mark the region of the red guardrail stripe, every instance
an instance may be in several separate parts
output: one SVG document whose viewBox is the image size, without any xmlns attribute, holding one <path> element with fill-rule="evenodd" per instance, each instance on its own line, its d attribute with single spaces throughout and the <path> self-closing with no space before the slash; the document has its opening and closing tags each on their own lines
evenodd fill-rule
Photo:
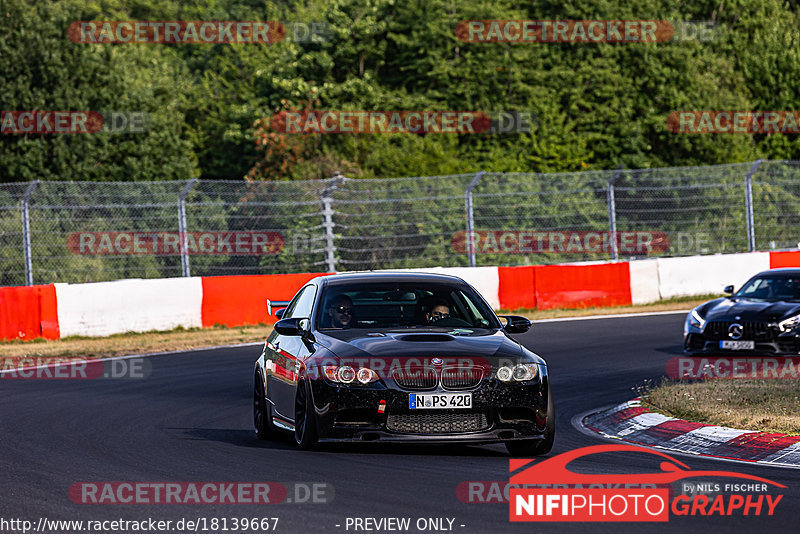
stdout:
<svg viewBox="0 0 800 534">
<path fill-rule="evenodd" d="M 57 305 L 57 296 L 54 283 L 48 285 L 38 286 L 40 315 L 40 332 L 41 336 L 47 339 L 60 339 L 60 332 Z"/>
<path fill-rule="evenodd" d="M 631 305 L 630 273 L 628 262 L 587 265 L 549 265 L 536 267 L 535 280 L 536 301 L 538 309 L 569 308 L 581 308 L 597 306 L 612 306 Z"/>
<path fill-rule="evenodd" d="M 524 308 L 536 309 L 535 277 L 535 266 L 519 266 L 517 267 L 498 267 L 499 285 L 499 300 L 501 308 L 509 310 Z"/>
<path fill-rule="evenodd" d="M 800 267 L 800 251 L 785 251 L 781 252 L 770 252 L 770 268 L 793 267 Z"/>
<path fill-rule="evenodd" d="M 311 279 L 325 273 L 301 273 L 297 274 L 251 275 L 202 277 L 203 294 L 202 305 L 202 326 L 206 327 L 218 324 L 225 325 L 230 327 L 263 323 L 272 324 L 278 319 L 273 315 L 267 316 L 266 300 L 281 301 L 289 301 L 301 287 Z"/>
<path fill-rule="evenodd" d="M 52 284 L 47 286 L 34 286 L 6 287 L 0 288 L 0 339 L 15 339 L 30 340 L 42 337 L 50 339 L 58 339 L 59 333 L 55 292 L 55 288 Z"/>
</svg>

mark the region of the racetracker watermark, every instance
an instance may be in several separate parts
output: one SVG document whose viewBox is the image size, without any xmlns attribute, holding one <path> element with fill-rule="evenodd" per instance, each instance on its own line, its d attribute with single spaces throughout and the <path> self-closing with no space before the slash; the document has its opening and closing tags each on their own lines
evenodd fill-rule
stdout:
<svg viewBox="0 0 800 534">
<path fill-rule="evenodd" d="M 132 520 L 119 518 L 113 519 L 76 520 L 72 519 L 55 519 L 41 516 L 36 520 L 0 517 L 0 532 L 19 532 L 26 534 L 31 532 L 64 533 L 90 532 L 97 533 L 158 532 L 235 532 L 237 533 L 278 531 L 279 517 L 237 517 L 221 516 L 201 517 L 193 516 L 189 518 L 184 517 L 167 520 L 150 517 Z"/>
<path fill-rule="evenodd" d="M 718 39 L 721 33 L 720 28 L 712 21 L 621 20 L 469 20 L 460 22 L 455 29 L 456 35 L 461 41 L 475 43 L 523 43 L 527 44 L 544 43 L 594 44 L 601 43 L 629 44 L 642 43 L 661 43 L 681 41 L 691 41 L 708 42 Z"/>
<path fill-rule="evenodd" d="M 220 482 L 216 481 L 196 482 L 141 482 L 135 481 L 125 482 L 115 481 L 113 482 L 76 482 L 69 489 L 69 498 L 73 503 L 85 505 L 184 505 L 188 504 L 209 505 L 226 505 L 230 504 L 251 505 L 284 504 L 326 504 L 332 502 L 335 490 L 331 484 L 319 482 Z"/>
<path fill-rule="evenodd" d="M 411 111 L 361 111 L 311 110 L 309 111 L 283 111 L 274 115 L 271 120 L 272 129 L 279 133 L 292 134 L 395 134 L 399 133 L 412 134 L 488 134 L 523 133 L 532 131 L 536 120 L 535 116 L 532 112 L 522 111 L 451 111 L 429 110 Z"/>
<path fill-rule="evenodd" d="M 546 253 L 577 254 L 608 254 L 611 250 L 610 232 L 564 232 L 488 230 L 474 232 L 475 253 L 520 254 Z M 657 252 L 690 253 L 708 253 L 713 251 L 711 234 L 706 232 L 672 232 L 668 234 L 660 231 L 634 231 L 630 232 L 618 232 L 617 249 L 620 254 L 643 255 Z M 306 234 L 295 233 L 288 239 L 287 248 L 293 253 L 304 254 L 318 252 L 325 238 L 317 234 Z M 464 253 L 469 245 L 466 231 L 460 231 L 455 233 L 451 239 L 451 245 L 456 252 Z M 648 253 L 646 244 L 650 239 L 650 248 Z M 538 241 L 542 234 L 542 243 Z"/>
<path fill-rule="evenodd" d="M 70 24 L 67 33 L 70 40 L 77 43 L 108 44 L 136 44 L 147 43 L 170 44 L 273 44 L 285 39 L 287 32 L 285 26 L 277 21 L 140 21 L 76 21 Z"/>
<path fill-rule="evenodd" d="M 779 358 L 763 357 L 727 357 L 723 356 L 699 357 L 682 356 L 671 358 L 666 365 L 666 371 L 669 378 L 678 380 L 695 379 L 708 380 L 712 379 L 779 380 L 800 380 L 800 357 L 783 357 Z"/>
<path fill-rule="evenodd" d="M 773 515 L 783 496 L 763 493 L 767 485 L 777 488 L 786 488 L 782 484 L 756 476 L 729 471 L 708 471 L 692 470 L 689 466 L 662 452 L 634 445 L 594 445 L 574 450 L 531 464 L 534 460 L 517 459 L 509 461 L 510 483 L 521 487 L 512 487 L 509 491 L 509 519 L 513 522 L 668 522 L 670 515 L 719 516 Z M 577 459 L 597 454 L 622 453 L 648 455 L 658 467 L 645 473 L 629 474 L 587 474 L 570 471 L 566 466 Z M 713 499 L 704 494 L 671 496 L 671 485 L 688 478 L 710 478 L 724 478 L 732 481 L 725 487 L 738 492 L 758 492 L 758 495 L 722 494 Z M 642 487 L 634 489 L 626 487 L 591 487 L 592 483 L 615 483 L 622 484 L 652 484 L 657 487 Z"/>
<path fill-rule="evenodd" d="M 690 134 L 800 134 L 800 111 L 751 111 L 733 110 L 721 111 L 699 110 L 697 111 L 674 111 L 669 114 L 666 121 L 667 128 L 671 133 Z"/>
<path fill-rule="evenodd" d="M 330 358 L 322 360 L 316 365 L 305 370 L 306 376 L 312 379 L 323 378 L 334 384 L 341 383 L 357 385 L 370 383 L 380 380 L 430 381 L 437 382 L 440 378 L 446 383 L 455 383 L 459 382 L 478 383 L 485 377 L 491 376 L 496 370 L 487 359 L 476 357 L 409 357 L 405 358 L 393 357 L 355 357 L 351 358 Z M 267 371 L 291 379 L 296 379 L 295 366 L 290 363 L 285 368 L 283 359 L 267 361 Z M 448 332 L 452 335 L 472 333 L 473 329 L 453 328 Z M 497 364 L 497 368 L 505 366 L 513 367 L 518 362 L 501 360 Z M 423 315 L 418 320 L 423 321 L 429 320 Z M 275 351 L 280 352 L 279 348 L 267 346 Z M 530 378 L 538 378 L 538 371 Z M 437 321 L 433 320 L 430 324 L 435 325 Z"/>
<path fill-rule="evenodd" d="M 580 484 L 542 484 L 514 485 L 505 480 L 498 481 L 463 481 L 456 487 L 456 497 L 461 503 L 476 504 L 507 504 L 510 500 L 511 490 L 517 488 L 564 488 L 613 489 L 631 489 L 644 488 L 653 489 L 658 487 L 654 484 L 604 484 L 596 483 L 584 485 Z"/>
<path fill-rule="evenodd" d="M 19 111 L 8 111 L 2 110 L 0 114 L 0 133 L 5 134 L 78 134 L 111 133 L 119 134 L 128 133 L 142 133 L 150 128 L 150 116 L 144 111 L 47 111 L 41 110 Z"/>
<path fill-rule="evenodd" d="M 73 254 L 82 255 L 179 255 L 184 251 L 190 255 L 273 255 L 281 252 L 286 244 L 281 233 L 266 231 L 233 231 L 223 232 L 77 232 L 69 234 L 67 238 L 67 247 Z"/>
<path fill-rule="evenodd" d="M 570 254 L 610 254 L 615 240 L 617 250 L 620 254 L 643 255 L 668 251 L 670 242 L 666 233 L 658 231 L 617 232 L 613 240 L 610 232 L 564 231 L 536 231 L 532 230 L 518 231 L 489 230 L 474 232 L 473 241 L 476 254 L 534 254 L 547 253 Z M 459 253 L 465 253 L 469 245 L 467 232 L 461 231 L 454 234 L 451 243 L 453 250 Z"/>
<path fill-rule="evenodd" d="M 286 41 L 291 42 L 303 43 L 320 42 L 328 42 L 332 40 L 334 36 L 334 31 L 327 22 L 318 21 L 320 22 L 282 22 L 286 30 Z"/>
<path fill-rule="evenodd" d="M 0 358 L 0 380 L 69 380 L 114 379 L 143 379 L 151 376 L 152 368 L 151 360 L 146 358 L 102 359 L 68 358 L 16 357 Z"/>
</svg>

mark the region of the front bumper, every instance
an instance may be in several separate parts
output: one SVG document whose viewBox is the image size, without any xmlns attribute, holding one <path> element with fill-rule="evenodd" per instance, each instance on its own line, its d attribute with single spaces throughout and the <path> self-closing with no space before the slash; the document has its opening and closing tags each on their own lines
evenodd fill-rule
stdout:
<svg viewBox="0 0 800 534">
<path fill-rule="evenodd" d="M 694 355 L 709 354 L 751 354 L 774 355 L 800 355 L 800 337 L 793 333 L 789 333 L 782 335 L 769 336 L 769 338 L 756 340 L 750 339 L 742 339 L 742 341 L 754 341 L 754 350 L 733 350 L 720 348 L 720 339 L 709 339 L 700 332 L 689 332 L 684 337 L 684 352 Z"/>
<path fill-rule="evenodd" d="M 443 434 L 439 435 L 423 434 L 401 434 L 383 431 L 360 431 L 348 437 L 320 437 L 319 441 L 325 443 L 401 442 L 412 443 L 440 444 L 447 443 L 488 444 L 512 441 L 545 439 L 541 433 L 533 436 L 529 435 L 523 435 L 516 431 L 504 429 L 472 434 Z"/>
<path fill-rule="evenodd" d="M 319 438 L 323 442 L 366 442 L 491 443 L 519 440 L 543 439 L 548 417 L 553 417 L 547 411 L 547 404 L 549 383 L 545 373 L 533 381 L 517 383 L 503 383 L 496 379 L 486 379 L 476 388 L 459 392 L 472 393 L 472 407 L 467 410 L 410 410 L 408 397 L 413 391 L 401 389 L 389 379 L 366 387 L 335 386 L 322 379 L 312 381 L 312 386 Z M 426 429 L 422 431 L 407 430 L 416 426 Z M 385 411 L 380 413 L 381 401 L 385 401 Z M 438 389 L 421 393 L 446 392 L 442 389 Z"/>
</svg>

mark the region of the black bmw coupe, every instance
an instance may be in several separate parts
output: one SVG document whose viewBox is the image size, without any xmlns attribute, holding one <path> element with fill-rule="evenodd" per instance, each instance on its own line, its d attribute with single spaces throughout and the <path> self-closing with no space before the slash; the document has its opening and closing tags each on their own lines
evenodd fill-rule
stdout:
<svg viewBox="0 0 800 534">
<path fill-rule="evenodd" d="M 275 314 L 279 316 L 254 369 L 254 423 L 257 436 L 263 440 L 280 431 L 292 432 L 300 448 L 313 448 L 320 442 L 436 442 L 503 443 L 512 455 L 543 455 L 552 449 L 555 431 L 554 405 L 546 362 L 507 335 L 527 331 L 532 323 L 520 316 L 497 316 L 476 290 L 459 278 L 444 275 L 383 272 L 321 276 L 308 282 L 285 308 Z"/>
<path fill-rule="evenodd" d="M 754 276 L 735 292 L 733 286 L 727 286 L 724 290 L 732 295 L 707 302 L 693 309 L 686 318 L 684 328 L 684 350 L 692 354 L 725 353 L 737 352 L 786 355 L 797 355 L 800 351 L 800 269 L 787 268 L 764 271 Z"/>
</svg>

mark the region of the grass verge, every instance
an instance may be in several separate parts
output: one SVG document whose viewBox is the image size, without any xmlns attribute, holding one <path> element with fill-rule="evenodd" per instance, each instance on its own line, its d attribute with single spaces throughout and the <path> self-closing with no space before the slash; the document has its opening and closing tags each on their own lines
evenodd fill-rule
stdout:
<svg viewBox="0 0 800 534">
<path fill-rule="evenodd" d="M 665 380 L 659 384 L 642 390 L 642 405 L 654 411 L 676 418 L 748 430 L 756 430 L 800 435 L 800 383 L 793 380 L 711 380 L 699 382 L 673 382 Z"/>
<path fill-rule="evenodd" d="M 73 337 L 56 340 L 46 340 L 40 339 L 25 342 L 17 341 L 0 343 L 0 358 L 38 357 L 45 358 L 66 358 L 107 357 L 193 349 L 208 346 L 236 344 L 263 341 L 271 330 L 272 326 L 258 325 L 230 328 L 219 326 L 209 328 L 179 329 L 163 332 L 128 333 L 99 338 Z"/>
<path fill-rule="evenodd" d="M 259 325 L 233 328 L 217 327 L 201 329 L 178 329 L 166 332 L 152 332 L 119 334 L 103 338 L 74 337 L 51 341 L 42 339 L 27 341 L 0 342 L 0 358 L 40 357 L 65 358 L 107 357 L 168 351 L 176 351 L 211 346 L 263 341 L 271 330 L 271 326 Z M 596 315 L 681 310 L 687 310 L 716 296 L 678 298 L 645 305 L 572 309 L 539 310 L 523 309 L 510 311 L 501 309 L 500 313 L 524 315 L 534 320 L 539 319 Z"/>
</svg>

